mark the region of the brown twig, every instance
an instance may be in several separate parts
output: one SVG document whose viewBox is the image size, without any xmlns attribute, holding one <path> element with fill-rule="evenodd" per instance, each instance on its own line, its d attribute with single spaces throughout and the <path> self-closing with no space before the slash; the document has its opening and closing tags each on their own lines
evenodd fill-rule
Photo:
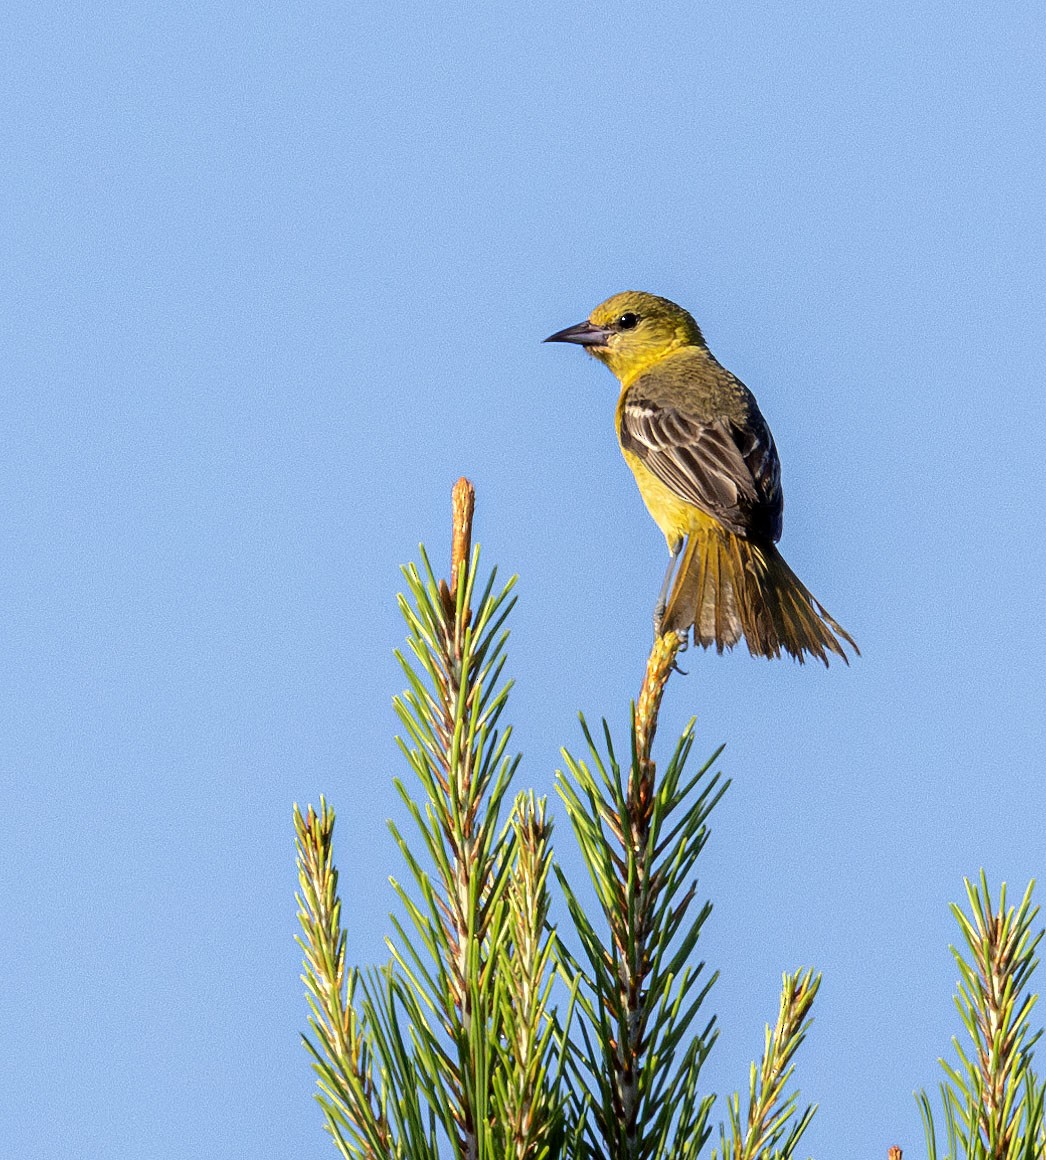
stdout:
<svg viewBox="0 0 1046 1160">
<path fill-rule="evenodd" d="M 475 490 L 473 484 L 465 477 L 461 477 L 454 486 L 452 493 L 452 505 L 453 519 L 450 590 L 452 596 L 456 599 L 459 573 L 462 563 L 467 567 L 471 551 L 472 527 L 475 504 Z"/>
<path fill-rule="evenodd" d="M 660 706 L 668 680 L 675 667 L 676 658 L 683 642 L 682 636 L 675 632 L 670 632 L 656 639 L 648 659 L 646 670 L 635 711 L 635 729 L 636 763 L 629 786 L 629 799 L 635 808 L 632 824 L 648 822 L 653 798 L 655 766 L 650 756 L 658 721 Z"/>
<path fill-rule="evenodd" d="M 455 616 L 459 575 L 463 564 L 467 570 L 471 553 L 472 529 L 475 504 L 475 490 L 473 484 L 465 477 L 460 477 L 452 491 L 452 540 L 449 584 L 441 579 L 439 586 L 441 599 L 448 621 L 452 622 Z M 470 610 L 465 608 L 463 620 L 466 627 L 470 619 Z"/>
</svg>

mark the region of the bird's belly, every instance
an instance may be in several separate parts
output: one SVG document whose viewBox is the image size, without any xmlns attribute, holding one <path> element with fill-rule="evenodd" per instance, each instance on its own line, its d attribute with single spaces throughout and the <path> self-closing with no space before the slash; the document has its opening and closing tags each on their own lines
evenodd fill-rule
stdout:
<svg viewBox="0 0 1046 1160">
<path fill-rule="evenodd" d="M 638 457 L 628 451 L 623 450 L 623 454 L 634 474 L 641 494 L 650 514 L 665 536 L 670 550 L 683 538 L 704 527 L 722 526 L 715 519 L 681 498 L 645 467 Z"/>
</svg>

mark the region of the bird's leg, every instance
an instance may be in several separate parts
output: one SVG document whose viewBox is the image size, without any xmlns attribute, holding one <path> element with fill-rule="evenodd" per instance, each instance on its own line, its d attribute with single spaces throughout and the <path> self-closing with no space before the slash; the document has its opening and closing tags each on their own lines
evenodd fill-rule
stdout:
<svg viewBox="0 0 1046 1160">
<path fill-rule="evenodd" d="M 659 639 L 662 634 L 662 625 L 666 609 L 669 590 L 675 568 L 683 547 L 683 540 L 681 536 L 670 549 L 670 558 L 655 606 L 653 619 L 655 639 Z"/>
</svg>

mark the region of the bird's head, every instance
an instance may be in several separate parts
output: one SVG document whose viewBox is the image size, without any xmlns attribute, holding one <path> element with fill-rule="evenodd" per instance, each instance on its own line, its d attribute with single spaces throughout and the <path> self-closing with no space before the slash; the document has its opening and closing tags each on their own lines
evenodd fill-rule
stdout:
<svg viewBox="0 0 1046 1160">
<path fill-rule="evenodd" d="M 553 334 L 544 341 L 569 342 L 583 346 L 589 353 L 606 364 L 623 383 L 677 348 L 688 346 L 706 346 L 697 322 L 686 310 L 665 298 L 638 291 L 625 291 L 611 297 L 596 307 L 586 321 Z"/>
</svg>

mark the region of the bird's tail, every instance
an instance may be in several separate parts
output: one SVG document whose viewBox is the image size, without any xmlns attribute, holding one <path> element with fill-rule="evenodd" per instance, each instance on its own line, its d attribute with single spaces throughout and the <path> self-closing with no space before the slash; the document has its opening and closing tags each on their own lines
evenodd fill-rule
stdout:
<svg viewBox="0 0 1046 1160">
<path fill-rule="evenodd" d="M 794 573 L 774 545 L 746 540 L 717 525 L 695 530 L 688 539 L 662 623 L 662 630 L 688 632 L 692 625 L 696 642 L 721 652 L 736 645 L 743 635 L 752 655 L 774 658 L 786 651 L 802 663 L 807 652 L 827 665 L 830 652 L 848 663 L 843 641 L 859 655 L 859 650 L 853 639 L 827 612 Z"/>
</svg>

